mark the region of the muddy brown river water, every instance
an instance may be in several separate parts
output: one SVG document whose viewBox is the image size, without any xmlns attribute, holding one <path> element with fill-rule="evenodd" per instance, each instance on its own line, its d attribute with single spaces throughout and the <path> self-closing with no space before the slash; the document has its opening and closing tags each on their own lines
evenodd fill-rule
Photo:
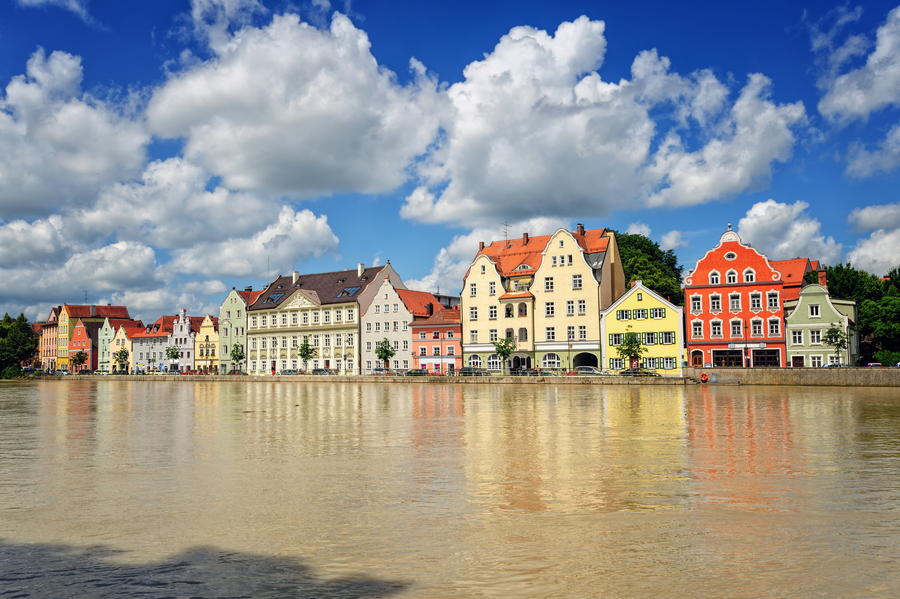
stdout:
<svg viewBox="0 0 900 599">
<path fill-rule="evenodd" d="M 146 382 L 103 379 L 0 384 L 0 597 L 435 597 L 695 597 L 900 596 L 900 389 L 868 388 L 471 385 L 238 382 Z"/>
</svg>

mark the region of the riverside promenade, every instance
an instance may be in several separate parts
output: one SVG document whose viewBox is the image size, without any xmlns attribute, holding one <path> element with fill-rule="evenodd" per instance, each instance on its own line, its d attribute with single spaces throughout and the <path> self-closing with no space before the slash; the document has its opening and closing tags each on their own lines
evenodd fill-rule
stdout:
<svg viewBox="0 0 900 599">
<path fill-rule="evenodd" d="M 108 380 L 131 381 L 216 382 L 238 382 L 261 383 L 284 382 L 412 384 L 455 384 L 480 385 L 503 384 L 538 385 L 646 385 L 681 386 L 698 384 L 702 373 L 709 375 L 708 385 L 820 386 L 871 387 L 900 387 L 900 368 L 822 368 L 816 369 L 744 368 L 685 368 L 685 375 L 681 377 L 580 376 L 482 376 L 472 377 L 452 376 L 386 376 L 364 375 L 341 376 L 299 375 L 226 376 L 222 375 L 91 375 L 40 376 L 32 380 Z"/>
</svg>

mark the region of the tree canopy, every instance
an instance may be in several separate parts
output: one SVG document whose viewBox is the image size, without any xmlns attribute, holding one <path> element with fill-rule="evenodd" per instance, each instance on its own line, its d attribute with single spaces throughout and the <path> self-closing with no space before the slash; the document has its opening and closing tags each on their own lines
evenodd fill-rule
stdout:
<svg viewBox="0 0 900 599">
<path fill-rule="evenodd" d="M 14 320 L 7 312 L 0 321 L 0 372 L 9 368 L 17 370 L 21 363 L 34 357 L 38 346 L 38 339 L 31 325 L 22 313 Z"/>
<path fill-rule="evenodd" d="M 616 233 L 616 238 L 627 283 L 636 280 L 641 280 L 645 285 L 678 306 L 683 304 L 682 275 L 682 266 L 678 264 L 678 259 L 672 250 L 663 251 L 658 244 L 645 236 L 640 234 Z"/>
</svg>

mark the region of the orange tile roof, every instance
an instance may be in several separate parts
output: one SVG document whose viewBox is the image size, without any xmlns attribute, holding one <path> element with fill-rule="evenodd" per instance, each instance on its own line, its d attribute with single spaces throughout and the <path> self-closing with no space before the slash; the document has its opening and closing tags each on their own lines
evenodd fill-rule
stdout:
<svg viewBox="0 0 900 599">
<path fill-rule="evenodd" d="M 513 299 L 532 298 L 535 296 L 529 291 L 520 292 L 512 293 L 513 292 L 503 294 L 499 299 L 502 300 L 509 299 Z"/>
<path fill-rule="evenodd" d="M 443 308 L 431 316 L 426 319 L 414 322 L 410 324 L 411 327 L 426 326 L 449 325 L 460 325 L 461 322 L 459 308 L 455 307 L 453 308 Z"/>
<path fill-rule="evenodd" d="M 796 259 L 770 261 L 771 265 L 782 274 L 782 281 L 786 284 L 802 284 L 806 272 L 811 269 L 810 260 L 807 258 L 794 258 Z"/>
<path fill-rule="evenodd" d="M 443 307 L 431 292 L 397 289 L 397 293 L 409 312 L 415 316 L 421 316 L 425 317 L 429 316 Z M 428 304 L 431 304 L 432 313 L 429 315 Z"/>
<path fill-rule="evenodd" d="M 237 291 L 238 295 L 244 300 L 246 305 L 248 306 L 254 303 L 265 290 L 264 288 L 259 290 L 245 290 Z"/>
<path fill-rule="evenodd" d="M 70 305 L 66 304 L 64 306 L 70 318 L 108 318 L 131 319 L 126 306 L 94 305 Z"/>
<path fill-rule="evenodd" d="M 140 338 L 152 338 L 167 337 L 172 333 L 174 322 L 177 316 L 173 315 L 159 317 L 153 324 L 148 327 L 144 327 L 144 331 L 133 336 L 135 337 Z M 146 330 L 150 327 L 150 331 Z"/>
<path fill-rule="evenodd" d="M 124 324 L 119 327 L 124 329 L 125 333 L 128 338 L 132 338 L 138 336 L 145 331 L 145 327 L 141 321 L 132 321 L 136 324 Z"/>
<path fill-rule="evenodd" d="M 553 235 L 529 236 L 527 240 L 523 237 L 502 241 L 494 241 L 480 250 L 477 255 L 486 255 L 496 263 L 499 271 L 502 276 L 533 274 L 540 265 L 542 260 L 542 254 Z M 590 253 L 603 252 L 608 248 L 609 238 L 605 236 L 606 228 L 585 230 L 585 233 L 571 232 L 575 239 L 584 252 Z M 525 264 L 528 268 L 515 270 Z"/>
</svg>

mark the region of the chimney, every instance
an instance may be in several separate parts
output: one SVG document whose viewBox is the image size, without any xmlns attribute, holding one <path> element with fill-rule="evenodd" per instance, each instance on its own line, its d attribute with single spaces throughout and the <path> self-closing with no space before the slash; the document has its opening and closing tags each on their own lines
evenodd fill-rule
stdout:
<svg viewBox="0 0 900 599">
<path fill-rule="evenodd" d="M 358 277 L 362 277 L 364 269 L 364 264 L 362 263 L 358 263 L 357 269 Z"/>
<path fill-rule="evenodd" d="M 577 233 L 580 235 L 584 235 L 585 231 L 584 226 L 582 223 L 578 223 L 576 229 Z"/>
<path fill-rule="evenodd" d="M 827 274 L 825 270 L 823 269 L 824 270 L 820 270 L 817 272 L 818 280 L 818 284 L 822 286 L 827 288 L 827 280 L 826 278 Z"/>
<path fill-rule="evenodd" d="M 527 245 L 527 244 L 529 240 L 529 235 L 526 231 L 524 234 L 523 232 L 523 245 Z"/>
<path fill-rule="evenodd" d="M 485 246 L 485 243 L 482 241 L 480 241 L 479 244 L 479 251 L 483 250 Z"/>
<path fill-rule="evenodd" d="M 297 281 L 299 277 L 299 273 L 297 271 L 293 271 L 292 274 L 292 284 L 296 285 Z"/>
</svg>

